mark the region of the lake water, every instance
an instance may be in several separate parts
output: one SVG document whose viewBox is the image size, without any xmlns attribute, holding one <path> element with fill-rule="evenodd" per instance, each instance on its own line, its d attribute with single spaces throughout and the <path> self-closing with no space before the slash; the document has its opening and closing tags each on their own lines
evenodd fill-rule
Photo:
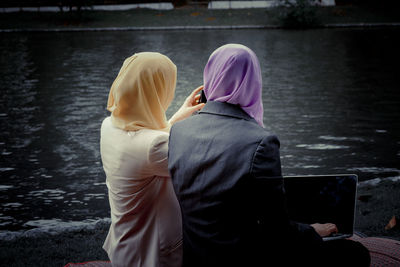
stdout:
<svg viewBox="0 0 400 267">
<path fill-rule="evenodd" d="M 175 99 L 167 113 L 168 117 L 175 112 L 190 91 L 202 83 L 202 72 L 208 57 L 214 49 L 226 43 L 241 43 L 253 49 L 259 58 L 263 75 L 263 98 L 266 128 L 278 135 L 281 141 L 281 156 L 284 175 L 306 174 L 357 173 L 360 180 L 399 178 L 400 174 L 400 85 L 400 29 L 324 29 L 301 31 L 265 30 L 114 32 L 38 33 L 0 33 L 0 123 L 0 231 L 14 231 L 73 221 L 84 222 L 110 217 L 106 186 L 99 153 L 99 131 L 102 120 L 109 114 L 105 109 L 109 89 L 124 59 L 138 51 L 158 51 L 170 57 L 178 67 L 178 80 Z"/>
</svg>

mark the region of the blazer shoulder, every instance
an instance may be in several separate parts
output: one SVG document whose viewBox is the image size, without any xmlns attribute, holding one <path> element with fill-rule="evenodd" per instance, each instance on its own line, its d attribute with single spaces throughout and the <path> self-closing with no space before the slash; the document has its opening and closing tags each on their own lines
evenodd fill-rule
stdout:
<svg viewBox="0 0 400 267">
<path fill-rule="evenodd" d="M 276 135 L 272 135 L 265 131 L 265 135 L 261 138 L 254 152 L 250 171 L 254 176 L 259 177 L 281 177 L 281 166 L 279 148 L 280 150 L 280 143 L 278 138 Z"/>
<path fill-rule="evenodd" d="M 243 135 L 248 138 L 252 138 L 254 140 L 258 143 L 257 149 L 260 149 L 269 145 L 272 145 L 277 144 L 279 149 L 280 143 L 279 139 L 276 134 L 270 132 L 256 123 L 252 121 L 245 121 L 246 125 L 241 126 L 245 129 Z"/>
</svg>

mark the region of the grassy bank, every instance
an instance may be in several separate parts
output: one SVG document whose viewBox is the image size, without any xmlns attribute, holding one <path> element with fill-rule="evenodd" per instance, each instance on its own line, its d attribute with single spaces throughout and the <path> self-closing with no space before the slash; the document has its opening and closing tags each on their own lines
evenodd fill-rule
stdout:
<svg viewBox="0 0 400 267">
<path fill-rule="evenodd" d="M 103 251 L 102 246 L 108 231 L 108 223 L 100 223 L 92 230 L 68 231 L 58 235 L 45 234 L 35 237 L 18 238 L 12 241 L 0 241 L 0 261 L 3 266 L 63 266 L 70 262 L 82 262 L 96 260 L 108 260 L 106 253 Z M 387 237 L 400 240 L 400 227 L 398 226 L 386 231 L 385 226 L 394 214 L 399 218 L 400 212 L 400 182 L 387 182 L 382 182 L 377 186 L 361 186 L 358 193 L 359 199 L 357 202 L 356 223 L 355 230 L 370 236 L 383 237 Z"/>
<path fill-rule="evenodd" d="M 270 9 L 242 9 L 220 10 L 209 10 L 203 7 L 195 7 L 191 6 L 165 11 L 161 11 L 145 9 L 134 9 L 126 11 L 95 11 L 85 10 L 79 13 L 75 12 L 51 13 L 53 12 L 32 12 L 0 13 L 0 29 L 48 29 L 59 28 L 63 29 L 74 28 L 97 28 L 120 27 L 195 26 L 219 26 L 244 25 L 281 26 L 281 21 L 278 14 L 280 13 L 279 9 L 274 8 Z M 392 8 L 388 6 L 354 5 L 348 5 L 346 6 L 324 7 L 317 8 L 316 13 L 317 19 L 321 25 L 331 24 L 384 23 L 400 23 L 400 14 L 396 12 L 397 8 Z"/>
</svg>

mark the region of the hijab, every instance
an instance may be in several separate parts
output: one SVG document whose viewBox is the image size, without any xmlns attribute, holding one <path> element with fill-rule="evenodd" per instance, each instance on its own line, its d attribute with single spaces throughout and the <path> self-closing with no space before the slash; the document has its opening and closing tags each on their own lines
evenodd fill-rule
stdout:
<svg viewBox="0 0 400 267">
<path fill-rule="evenodd" d="M 238 105 L 250 116 L 256 120 L 259 125 L 263 126 L 262 82 L 260 66 L 257 58 L 254 52 L 247 47 L 239 44 L 227 44 L 216 49 L 211 55 L 204 70 L 204 92 L 207 100 L 228 103 Z"/>
<path fill-rule="evenodd" d="M 116 127 L 124 130 L 133 131 L 139 130 L 144 128 L 168 131 L 170 126 L 166 118 L 165 112 L 173 99 L 175 90 L 177 72 L 176 67 L 168 57 L 159 53 L 149 52 L 141 52 L 134 55 L 126 59 L 110 89 L 107 108 L 111 113 L 111 118 L 112 124 Z"/>
</svg>

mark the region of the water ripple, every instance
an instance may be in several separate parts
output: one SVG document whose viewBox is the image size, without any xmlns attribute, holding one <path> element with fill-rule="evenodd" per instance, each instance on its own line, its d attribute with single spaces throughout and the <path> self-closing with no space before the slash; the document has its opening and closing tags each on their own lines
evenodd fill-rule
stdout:
<svg viewBox="0 0 400 267">
<path fill-rule="evenodd" d="M 348 146 L 340 145 L 322 144 L 298 144 L 300 145 L 296 145 L 296 147 L 309 149 L 312 150 L 331 150 L 342 149 L 346 149 L 351 148 Z"/>
</svg>

